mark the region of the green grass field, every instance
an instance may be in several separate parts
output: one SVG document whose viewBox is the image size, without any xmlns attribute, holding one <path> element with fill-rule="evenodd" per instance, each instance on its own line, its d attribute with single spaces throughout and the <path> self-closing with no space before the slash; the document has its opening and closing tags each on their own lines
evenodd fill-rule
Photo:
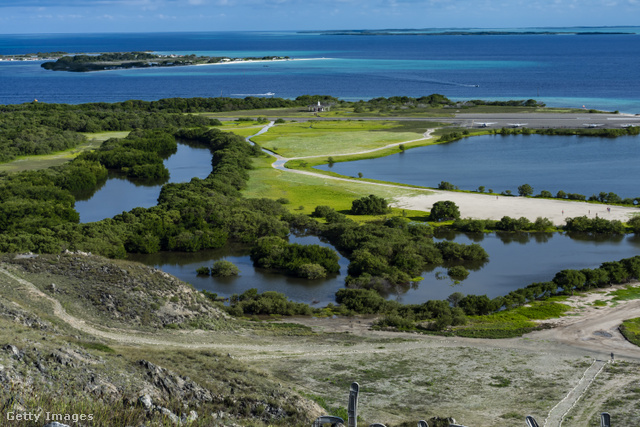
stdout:
<svg viewBox="0 0 640 427">
<path fill-rule="evenodd" d="M 317 177 L 282 171 L 272 168 L 271 164 L 275 160 L 271 157 L 261 157 L 254 160 L 254 169 L 250 171 L 250 177 L 247 189 L 242 192 L 247 197 L 264 197 L 274 199 L 284 198 L 289 200 L 287 207 L 294 212 L 309 214 L 319 205 L 327 205 L 338 211 L 345 211 L 350 209 L 353 200 L 371 194 L 377 195 L 390 201 L 395 197 L 424 194 L 424 191 L 393 188 L 373 185 L 364 181 L 340 182 L 326 178 Z M 423 212 L 406 210 L 405 214 L 410 217 L 420 218 L 425 215 Z M 371 216 L 351 216 L 354 220 L 365 221 L 377 218 Z M 402 209 L 394 209 L 391 215 L 402 215 Z"/>
<path fill-rule="evenodd" d="M 533 321 L 561 317 L 572 308 L 561 302 L 567 297 L 555 297 L 544 301 L 536 301 L 527 305 L 510 310 L 501 311 L 496 313 L 484 316 L 470 316 L 470 321 L 467 325 L 454 329 L 453 334 L 460 336 L 483 338 L 504 338 L 520 336 L 537 328 L 537 324 Z"/>
<path fill-rule="evenodd" d="M 624 321 L 620 327 L 620 331 L 626 339 L 635 345 L 640 347 L 640 318 L 635 318 Z"/>
<path fill-rule="evenodd" d="M 610 292 L 610 295 L 614 295 L 613 296 L 612 302 L 640 299 L 640 287 L 628 285 L 621 289 Z"/>
<path fill-rule="evenodd" d="M 337 155 L 380 148 L 390 144 L 405 142 L 423 138 L 423 134 L 430 128 L 435 127 L 434 123 L 427 122 L 357 121 L 312 121 L 308 122 L 294 122 L 275 126 L 267 132 L 253 139 L 256 143 L 285 157 L 298 157 L 332 155 Z"/>
<path fill-rule="evenodd" d="M 261 129 L 266 125 L 255 121 L 223 121 L 221 126 L 215 127 L 221 131 L 230 132 L 246 138 L 257 133 Z"/>
</svg>

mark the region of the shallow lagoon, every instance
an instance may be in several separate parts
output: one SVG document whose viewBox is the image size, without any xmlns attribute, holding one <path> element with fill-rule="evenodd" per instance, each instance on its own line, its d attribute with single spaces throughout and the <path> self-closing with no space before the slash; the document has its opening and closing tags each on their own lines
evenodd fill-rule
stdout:
<svg viewBox="0 0 640 427">
<path fill-rule="evenodd" d="M 499 193 L 509 189 L 516 195 L 518 186 L 527 183 L 534 187 L 534 195 L 545 189 L 555 195 L 559 190 L 591 196 L 600 192 L 613 192 L 624 198 L 640 196 L 637 179 L 640 175 L 640 136 L 626 136 L 615 138 L 605 138 L 570 136 L 524 135 L 484 135 L 464 139 L 455 142 L 414 148 L 402 153 L 379 158 L 317 166 L 322 170 L 329 170 L 346 176 L 356 176 L 360 173 L 367 178 L 436 188 L 441 181 L 448 181 L 463 190 L 476 190 L 480 185 Z"/>
<path fill-rule="evenodd" d="M 190 144 L 178 143 L 178 150 L 164 161 L 165 167 L 170 171 L 170 179 L 165 182 L 143 183 L 134 181 L 118 175 L 110 175 L 104 184 L 85 200 L 76 200 L 75 209 L 80 213 L 80 223 L 93 222 L 112 217 L 137 207 L 142 207 L 146 208 L 155 206 L 163 184 L 172 183 L 188 182 L 194 177 L 205 179 L 212 171 L 210 149 Z"/>
<path fill-rule="evenodd" d="M 578 269 L 598 267 L 602 262 L 611 261 L 633 256 L 640 252 L 640 237 L 633 235 L 597 238 L 581 235 L 570 237 L 564 234 L 507 234 L 467 235 L 460 233 L 453 233 L 445 237 L 460 243 L 479 243 L 489 254 L 489 262 L 479 267 L 467 266 L 471 272 L 468 278 L 456 285 L 446 275 L 446 268 L 438 267 L 422 275 L 423 279 L 418 285 L 389 295 L 389 299 L 396 299 L 403 303 L 421 303 L 431 299 L 445 299 L 454 292 L 458 292 L 496 297 L 532 283 L 551 280 L 558 271 L 568 268 Z M 158 268 L 177 277 L 199 289 L 205 289 L 225 298 L 256 287 L 260 293 L 269 290 L 285 293 L 291 300 L 322 306 L 335 301 L 335 292 L 343 287 L 349 261 L 340 256 L 340 274 L 321 280 L 307 280 L 285 276 L 254 267 L 249 256 L 249 248 L 237 246 L 230 249 L 203 251 L 196 253 L 173 253 L 167 252 L 149 255 L 131 255 L 130 259 Z M 233 278 L 215 278 L 196 275 L 196 268 L 203 266 L 209 266 L 218 259 L 225 259 L 239 266 L 240 276 Z M 330 245 L 313 236 L 293 237 L 289 241 L 304 244 L 318 244 L 329 247 Z M 442 280 L 436 276 L 445 276 Z"/>
<path fill-rule="evenodd" d="M 640 253 L 640 237 L 633 235 L 612 237 L 576 236 L 570 237 L 564 234 L 508 234 L 467 235 L 460 233 L 448 233 L 437 237 L 450 239 L 460 243 L 480 243 L 490 255 L 489 263 L 467 267 L 472 273 L 461 284 L 454 284 L 446 275 L 446 268 L 440 267 L 422 274 L 423 280 L 415 286 L 392 293 L 388 297 L 406 303 L 421 303 L 430 299 L 444 299 L 455 291 L 467 294 L 486 294 L 491 297 L 505 294 L 534 282 L 551 280 L 557 271 L 567 268 L 594 268 L 606 261 L 618 260 Z M 311 281 L 282 275 L 254 267 L 249 256 L 250 247 L 237 245 L 221 249 L 189 253 L 161 253 L 149 255 L 130 255 L 130 259 L 154 266 L 192 284 L 198 289 L 205 289 L 224 297 L 256 287 L 260 292 L 271 290 L 283 293 L 293 300 L 322 306 L 335 301 L 335 292 L 343 287 L 349 261 L 340 256 L 340 273 L 321 280 Z M 110 217 L 138 206 L 148 207 L 155 205 L 162 185 L 146 186 L 136 185 L 126 179 L 111 178 L 89 201 L 76 203 L 83 222 Z M 208 149 L 179 143 L 177 152 L 164 162 L 171 174 L 170 182 L 185 182 L 196 176 L 203 179 L 211 172 L 211 155 Z M 226 259 L 237 265 L 241 272 L 239 277 L 231 278 L 198 277 L 195 272 L 198 267 L 209 266 L 217 259 Z M 296 243 L 330 245 L 313 236 L 297 237 L 292 235 L 289 240 Z M 599 144 L 620 141 L 606 139 Z M 621 146 L 632 150 L 628 143 Z M 455 144 L 447 144 L 448 150 Z"/>
</svg>

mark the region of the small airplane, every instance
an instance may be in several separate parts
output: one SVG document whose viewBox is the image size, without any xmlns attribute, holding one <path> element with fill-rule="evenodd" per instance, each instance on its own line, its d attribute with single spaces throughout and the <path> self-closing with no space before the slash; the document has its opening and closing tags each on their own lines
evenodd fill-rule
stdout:
<svg viewBox="0 0 640 427">
<path fill-rule="evenodd" d="M 528 124 L 526 123 L 512 123 L 508 124 L 508 125 L 515 128 L 522 127 L 526 126 Z"/>
<path fill-rule="evenodd" d="M 589 128 L 594 128 L 602 126 L 604 126 L 604 124 L 585 124 L 583 125 Z"/>
<path fill-rule="evenodd" d="M 622 126 L 620 127 L 627 128 L 637 126 L 639 125 L 629 124 L 623 124 L 619 126 Z"/>
<path fill-rule="evenodd" d="M 478 122 L 479 127 L 484 128 L 495 124 L 495 122 Z"/>
</svg>

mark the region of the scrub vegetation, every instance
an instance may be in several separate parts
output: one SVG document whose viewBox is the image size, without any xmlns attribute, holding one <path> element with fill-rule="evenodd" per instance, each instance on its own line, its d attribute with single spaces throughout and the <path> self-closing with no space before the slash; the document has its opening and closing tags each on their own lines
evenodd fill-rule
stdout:
<svg viewBox="0 0 640 427">
<path fill-rule="evenodd" d="M 386 297 L 413 285 L 423 271 L 444 265 L 452 278 L 464 279 L 463 262 L 486 263 L 489 256 L 480 245 L 433 241 L 434 225 L 427 222 L 426 213 L 387 209 L 390 198 L 413 189 L 363 188 L 356 181 L 331 186 L 321 178 L 282 173 L 270 167 L 272 160 L 239 136 L 216 129 L 221 123 L 197 112 L 250 110 L 260 108 L 297 108 L 316 101 L 333 102 L 331 97 L 301 97 L 295 100 L 263 99 L 185 99 L 63 106 L 36 103 L 0 107 L 11 125 L 2 125 L 0 142 L 8 147 L 6 160 L 34 152 L 24 135 L 14 130 L 21 124 L 53 137 L 47 152 L 75 149 L 88 141 L 80 132 L 101 132 L 101 146 L 75 154 L 74 160 L 52 168 L 0 174 L 0 275 L 0 340 L 7 343 L 0 354 L 0 399 L 8 405 L 39 406 L 66 413 L 95 413 L 98 425 L 132 425 L 173 422 L 172 415 L 196 425 L 309 425 L 314 417 L 338 407 L 334 397 L 322 408 L 279 382 L 302 385 L 306 381 L 324 384 L 324 395 L 334 396 L 356 377 L 375 385 L 362 391 L 387 400 L 387 388 L 374 383 L 385 378 L 409 383 L 448 411 L 461 383 L 463 393 L 500 395 L 504 400 L 516 390 L 527 390 L 523 399 L 538 414 L 563 397 L 563 387 L 557 384 L 543 388 L 519 355 L 509 355 L 512 373 L 496 368 L 489 350 L 434 349 L 433 360 L 420 359 L 432 369 L 429 374 L 402 360 L 408 352 L 392 363 L 375 352 L 411 344 L 407 338 L 370 340 L 345 334 L 318 335 L 305 326 L 254 320 L 284 316 L 376 316 L 375 329 L 470 337 L 501 338 L 518 336 L 539 328 L 538 320 L 562 316 L 568 309 L 563 297 L 640 278 L 640 256 L 605 263 L 594 269 L 562 270 L 549 282 L 535 283 L 496 298 L 455 293 L 446 299 L 405 305 Z M 157 270 L 122 260 L 129 254 L 220 248 L 235 242 L 252 245 L 251 258 L 257 266 L 315 281 L 338 270 L 336 249 L 350 261 L 345 287 L 336 293 L 336 303 L 320 309 L 290 301 L 282 294 L 251 289 L 230 298 L 226 306 L 212 292 L 201 292 Z M 136 209 L 95 223 L 80 224 L 74 205 L 76 196 L 89 194 L 112 172 L 140 180 L 166 180 L 162 159 L 175 149 L 176 139 L 204 144 L 211 150 L 213 171 L 207 178 L 163 187 L 156 207 Z M 352 365 L 346 360 L 315 357 L 313 349 L 315 369 L 282 351 L 268 355 L 277 379 L 212 347 L 226 344 L 237 354 L 254 345 L 252 357 L 260 361 L 263 347 L 277 338 L 279 344 L 356 346 L 362 344 L 378 347 Z M 550 224 L 543 219 L 532 223 L 506 217 L 494 223 L 456 219 L 454 205 L 444 203 L 436 221 L 454 221 L 452 226 L 481 232 L 488 229 L 549 231 Z M 353 104 L 341 107 L 386 114 L 454 105 L 443 96 L 414 99 L 400 97 Z M 318 235 L 337 249 L 287 243 L 289 233 Z M 390 124 L 378 129 L 368 124 L 363 127 L 370 134 L 395 132 L 417 134 L 411 125 Z M 618 224 L 586 223 L 578 218 L 575 225 L 592 232 L 616 232 Z M 201 274 L 231 275 L 238 271 L 228 262 L 203 267 Z M 473 379 L 461 376 L 451 354 L 473 361 Z M 579 374 L 564 362 L 551 370 L 564 382 Z M 245 135 L 261 120 L 223 125 Z M 390 410 L 399 418 L 411 418 L 402 405 Z M 71 134 L 69 146 L 52 143 Z M 538 108 L 525 102 L 512 108 Z M 503 404 L 505 418 L 514 409 Z M 408 368 L 420 371 L 418 376 L 404 372 Z M 636 335 L 633 321 L 625 327 Z M 374 145 L 386 144 L 387 134 Z M 203 337 L 197 348 L 193 337 Z M 636 220 L 628 224 L 637 233 Z M 51 385 L 65 383 L 63 391 Z M 365 140 L 359 134 L 352 143 Z"/>
</svg>

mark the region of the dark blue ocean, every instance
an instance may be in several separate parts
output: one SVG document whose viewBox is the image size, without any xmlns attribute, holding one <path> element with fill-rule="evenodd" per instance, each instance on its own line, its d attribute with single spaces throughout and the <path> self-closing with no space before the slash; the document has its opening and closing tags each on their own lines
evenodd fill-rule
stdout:
<svg viewBox="0 0 640 427">
<path fill-rule="evenodd" d="M 102 34 L 0 35 L 0 55 L 58 51 L 77 53 L 146 50 L 158 52 L 240 57 L 278 55 L 307 60 L 265 64 L 260 63 L 81 73 L 54 72 L 43 70 L 38 62 L 0 62 L 0 104 L 15 104 L 37 100 L 52 103 L 116 102 L 131 99 L 154 100 L 170 97 L 198 97 L 241 96 L 274 92 L 276 97 L 293 98 L 305 94 L 327 94 L 347 100 L 353 100 L 402 95 L 417 97 L 434 93 L 443 94 L 453 99 L 478 99 L 495 100 L 532 98 L 546 102 L 548 106 L 594 108 L 640 114 L 640 36 L 635 29 L 626 28 L 628 34 L 564 35 L 502 35 L 431 36 L 399 35 L 344 36 L 287 32 L 236 32 Z"/>
</svg>

